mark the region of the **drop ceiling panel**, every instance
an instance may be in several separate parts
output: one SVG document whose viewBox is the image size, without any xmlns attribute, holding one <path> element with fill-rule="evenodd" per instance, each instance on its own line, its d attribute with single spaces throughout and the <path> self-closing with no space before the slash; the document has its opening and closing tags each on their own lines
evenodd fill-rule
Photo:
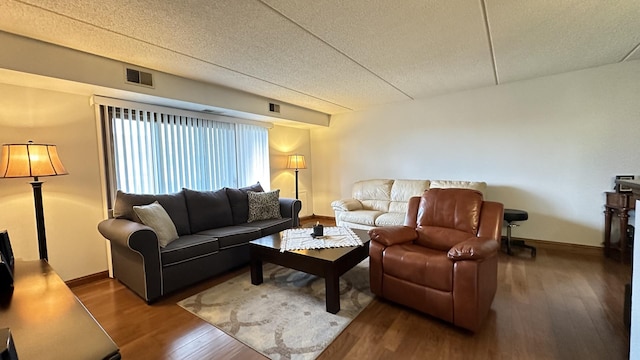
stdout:
<svg viewBox="0 0 640 360">
<path fill-rule="evenodd" d="M 348 1 L 334 0 L 308 2 L 293 0 L 263 0 L 268 4 L 349 56 L 412 97 L 416 98 L 494 84 L 493 65 L 480 2 L 476 0 L 426 1 L 420 0 L 384 1 L 352 0 Z"/>
<path fill-rule="evenodd" d="M 499 78 L 501 83 L 554 74 L 619 62 L 623 60 L 640 42 L 640 3 L 636 0 L 603 1 L 599 0 L 540 0 L 532 1 L 486 0 L 489 23 L 493 37 Z"/>
<path fill-rule="evenodd" d="M 375 103 L 403 100 L 407 97 L 258 1 L 211 2 L 207 1 L 167 2 L 114 0 L 91 4 L 50 1 L 39 2 L 36 9 L 14 2 L 12 18 L 24 10 L 30 14 L 24 22 L 11 21 L 12 27 L 8 31 L 149 68 L 226 85 L 330 113 L 365 107 Z"/>
<path fill-rule="evenodd" d="M 483 9 L 485 3 L 499 82 L 508 82 L 598 66 L 640 58 L 640 7 L 637 0 L 547 0 L 525 1 L 499 0 L 460 0 L 438 1 L 412 0 L 348 0 L 299 1 L 295 0 L 198 0 L 172 1 L 142 0 L 105 0 L 93 2 L 46 0 L 0 0 L 0 30 L 21 35 L 151 69 L 242 90 L 276 100 L 332 114 L 415 98 L 420 98 L 496 84 L 492 55 Z"/>
</svg>

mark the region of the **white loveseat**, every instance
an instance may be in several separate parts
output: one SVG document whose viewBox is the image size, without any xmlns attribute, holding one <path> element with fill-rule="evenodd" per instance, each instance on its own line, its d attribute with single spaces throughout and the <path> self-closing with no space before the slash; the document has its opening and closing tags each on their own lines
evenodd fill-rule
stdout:
<svg viewBox="0 0 640 360">
<path fill-rule="evenodd" d="M 447 180 L 419 180 L 389 179 L 372 179 L 359 181 L 353 185 L 351 198 L 333 201 L 331 205 L 335 213 L 336 225 L 362 229 L 366 230 L 375 227 L 403 225 L 409 199 L 414 196 L 420 196 L 426 190 L 432 188 L 466 188 L 478 190 L 483 193 L 486 188 L 486 183 L 482 182 Z"/>
</svg>

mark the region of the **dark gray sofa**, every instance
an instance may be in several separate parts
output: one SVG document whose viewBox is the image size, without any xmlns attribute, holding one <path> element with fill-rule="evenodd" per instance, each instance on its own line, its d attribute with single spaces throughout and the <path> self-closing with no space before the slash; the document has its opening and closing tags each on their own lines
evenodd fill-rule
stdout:
<svg viewBox="0 0 640 360">
<path fill-rule="evenodd" d="M 249 209 L 247 191 L 263 191 L 259 184 L 239 189 L 225 188 L 215 191 L 196 191 L 185 189 L 176 194 L 148 195 L 129 194 L 118 191 L 113 211 L 113 217 L 99 223 L 98 231 L 110 241 L 114 277 L 124 284 L 149 303 L 166 294 L 249 262 L 248 242 L 292 227 L 298 223 L 298 214 L 301 209 L 301 202 L 295 199 L 279 198 L 281 219 L 260 220 L 248 223 Z M 158 201 L 166 211 L 176 227 L 179 237 L 164 248 L 159 247 L 155 231 L 140 222 L 132 206 L 149 204 Z"/>
</svg>

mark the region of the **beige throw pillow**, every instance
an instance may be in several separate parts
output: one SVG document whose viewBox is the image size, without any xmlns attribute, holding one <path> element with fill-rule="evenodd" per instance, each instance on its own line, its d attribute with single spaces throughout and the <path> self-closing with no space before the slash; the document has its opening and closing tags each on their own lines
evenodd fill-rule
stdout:
<svg viewBox="0 0 640 360">
<path fill-rule="evenodd" d="M 171 242 L 179 238 L 177 232 L 175 225 L 164 208 L 156 201 L 152 204 L 139 206 L 133 206 L 133 210 L 140 219 L 142 223 L 152 228 L 157 234 L 159 245 L 164 248 L 166 246 Z"/>
<path fill-rule="evenodd" d="M 259 220 L 276 219 L 282 218 L 280 212 L 279 193 L 280 189 L 269 192 L 257 192 L 247 191 L 249 208 L 248 223 Z"/>
</svg>

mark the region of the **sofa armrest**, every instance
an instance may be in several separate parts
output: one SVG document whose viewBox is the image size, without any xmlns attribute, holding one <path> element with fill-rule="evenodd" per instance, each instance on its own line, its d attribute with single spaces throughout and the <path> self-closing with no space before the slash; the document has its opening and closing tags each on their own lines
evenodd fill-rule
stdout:
<svg viewBox="0 0 640 360">
<path fill-rule="evenodd" d="M 293 227 L 298 226 L 299 222 L 299 213 L 301 210 L 301 205 L 302 205 L 301 201 L 297 199 L 285 198 L 279 198 L 280 206 L 280 212 L 282 217 L 286 218 L 290 218 L 293 220 L 292 223 Z"/>
<path fill-rule="evenodd" d="M 415 228 L 410 227 L 406 226 L 389 226 L 385 227 L 379 227 L 371 229 L 368 232 L 371 240 L 382 244 L 386 246 L 410 242 L 415 240 L 418 238 L 418 234 Z"/>
<path fill-rule="evenodd" d="M 356 199 L 351 198 L 349 199 L 336 200 L 331 203 L 331 205 L 334 211 L 347 211 L 362 210 L 363 206 L 361 202 L 360 201 Z"/>
<path fill-rule="evenodd" d="M 139 252 L 144 252 L 159 247 L 156 233 L 150 227 L 140 223 L 124 219 L 108 219 L 98 223 L 98 230 L 104 237 L 116 245 L 130 248 Z M 147 246 L 155 243 L 156 246 Z"/>
<path fill-rule="evenodd" d="M 101 234 L 110 241 L 111 245 L 114 276 L 148 302 L 151 302 L 163 295 L 162 274 L 162 268 L 159 245 L 156 233 L 148 226 L 132 221 L 124 219 L 108 219 L 98 223 L 98 229 Z"/>
<path fill-rule="evenodd" d="M 484 237 L 474 237 L 457 244 L 450 249 L 447 254 L 448 258 L 455 261 L 462 260 L 481 260 L 496 253 L 499 248 L 499 244 L 495 239 Z"/>
</svg>

